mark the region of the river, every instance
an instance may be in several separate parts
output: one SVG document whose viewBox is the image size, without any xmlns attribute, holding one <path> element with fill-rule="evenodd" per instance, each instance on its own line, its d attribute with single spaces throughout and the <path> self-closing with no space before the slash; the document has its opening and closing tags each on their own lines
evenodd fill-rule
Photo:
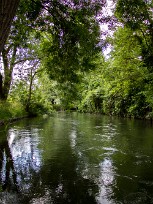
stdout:
<svg viewBox="0 0 153 204">
<path fill-rule="evenodd" d="M 0 203 L 13 204 L 48 204 L 52 203 L 61 204 L 65 204 L 69 203 L 74 204 L 127 204 L 146 204 L 153 203 L 153 127 L 149 122 L 138 120 L 134 120 L 97 115 L 74 113 L 57 113 L 47 118 L 39 117 L 40 118 L 26 119 L 13 123 L 7 127 L 0 127 Z"/>
</svg>

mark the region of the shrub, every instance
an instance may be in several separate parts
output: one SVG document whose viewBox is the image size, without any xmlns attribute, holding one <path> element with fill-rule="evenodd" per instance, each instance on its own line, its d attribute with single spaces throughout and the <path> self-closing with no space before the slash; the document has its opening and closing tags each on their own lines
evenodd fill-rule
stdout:
<svg viewBox="0 0 153 204">
<path fill-rule="evenodd" d="M 21 103 L 17 102 L 11 103 L 13 102 L 0 102 L 0 120 L 6 120 L 11 118 L 20 117 L 26 115 L 26 112 L 24 110 L 23 105 L 22 107 Z"/>
</svg>

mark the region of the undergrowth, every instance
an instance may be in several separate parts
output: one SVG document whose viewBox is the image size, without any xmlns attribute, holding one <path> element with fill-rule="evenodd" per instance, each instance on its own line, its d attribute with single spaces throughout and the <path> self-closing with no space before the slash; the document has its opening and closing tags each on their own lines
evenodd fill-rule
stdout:
<svg viewBox="0 0 153 204">
<path fill-rule="evenodd" d="M 12 103 L 8 102 L 0 102 L 0 120 L 7 120 L 12 118 L 21 117 L 26 115 L 26 113 L 24 109 L 24 108 L 21 103 L 17 102 Z"/>
</svg>

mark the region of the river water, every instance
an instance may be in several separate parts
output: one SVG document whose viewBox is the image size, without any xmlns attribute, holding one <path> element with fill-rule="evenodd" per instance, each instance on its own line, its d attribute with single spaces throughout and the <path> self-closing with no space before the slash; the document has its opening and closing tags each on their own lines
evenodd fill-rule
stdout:
<svg viewBox="0 0 153 204">
<path fill-rule="evenodd" d="M 121 119 L 106 116 L 74 113 L 59 113 L 47 118 L 40 118 L 26 119 L 12 124 L 8 127 L 0 127 L 0 203 L 29 204 L 48 204 L 52 203 L 61 204 L 65 204 L 69 203 L 76 204 L 112 204 L 117 203 L 130 204 L 137 203 L 144 204 L 153 203 L 153 128 L 149 122 L 139 120 Z"/>
</svg>

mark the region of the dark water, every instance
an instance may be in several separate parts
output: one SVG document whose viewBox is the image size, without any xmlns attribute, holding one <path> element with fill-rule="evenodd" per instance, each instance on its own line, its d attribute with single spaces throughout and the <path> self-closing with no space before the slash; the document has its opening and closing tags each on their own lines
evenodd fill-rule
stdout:
<svg viewBox="0 0 153 204">
<path fill-rule="evenodd" d="M 44 118 L 26 119 L 13 124 L 6 128 L 0 128 L 0 169 L 1 173 L 0 192 L 0 203 L 39 204 L 57 203 L 88 204 L 92 204 L 96 203 L 103 204 L 125 203 L 130 204 L 137 203 L 144 204 L 153 203 L 153 128 L 150 124 L 143 121 L 111 118 L 106 116 L 83 114 L 74 113 L 70 114 L 60 113 L 48 118 Z"/>
</svg>

